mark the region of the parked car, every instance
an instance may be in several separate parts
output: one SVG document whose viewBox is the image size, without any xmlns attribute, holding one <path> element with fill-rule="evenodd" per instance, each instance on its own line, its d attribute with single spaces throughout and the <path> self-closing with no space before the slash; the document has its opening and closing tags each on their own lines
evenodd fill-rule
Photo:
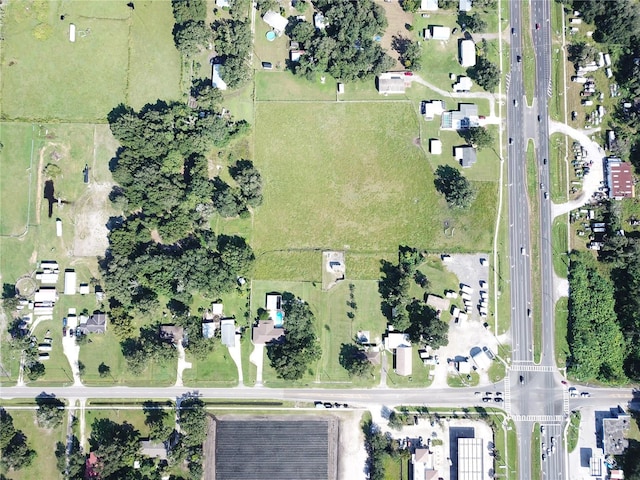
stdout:
<svg viewBox="0 0 640 480">
<path fill-rule="evenodd" d="M 590 397 L 590 393 L 588 392 L 581 392 L 580 396 L 583 397 Z"/>
<path fill-rule="evenodd" d="M 67 335 L 67 328 L 65 327 L 63 327 L 63 337 Z"/>
<path fill-rule="evenodd" d="M 494 400 L 494 402 L 498 403 L 503 402 L 503 398 L 499 397 L 495 397 Z"/>
<path fill-rule="evenodd" d="M 491 401 L 491 398 L 487 397 L 485 397 L 481 400 L 486 403 Z"/>
</svg>

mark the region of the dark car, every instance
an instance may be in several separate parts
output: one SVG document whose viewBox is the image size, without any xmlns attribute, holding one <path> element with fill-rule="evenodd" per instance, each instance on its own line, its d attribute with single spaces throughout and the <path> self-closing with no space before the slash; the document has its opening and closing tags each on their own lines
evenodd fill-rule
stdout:
<svg viewBox="0 0 640 480">
<path fill-rule="evenodd" d="M 514 35 L 515 35 L 515 28 L 511 28 L 511 34 Z"/>
<path fill-rule="evenodd" d="M 519 55 L 517 55 L 517 62 L 520 63 L 521 63 L 522 57 Z"/>
<path fill-rule="evenodd" d="M 334 405 L 330 402 L 325 402 L 324 405 L 325 408 L 333 408 Z"/>
<path fill-rule="evenodd" d="M 489 397 L 485 397 L 481 400 L 486 403 L 491 401 L 491 398 Z"/>
<path fill-rule="evenodd" d="M 63 327 L 63 336 L 66 336 L 67 334 L 67 328 L 65 327 Z"/>
<path fill-rule="evenodd" d="M 520 374 L 519 379 L 520 384 L 524 384 L 524 377 L 525 376 L 521 375 Z"/>
<path fill-rule="evenodd" d="M 545 157 L 543 160 L 543 164 L 546 165 L 547 164 L 547 160 Z"/>
<path fill-rule="evenodd" d="M 503 402 L 503 398 L 499 397 L 495 397 L 497 398 L 494 398 L 494 402 L 498 403 Z"/>
<path fill-rule="evenodd" d="M 536 30 L 540 30 L 540 25 L 541 24 L 537 23 L 535 25 Z"/>
<path fill-rule="evenodd" d="M 71 330 L 70 328 L 69 335 L 71 337 L 73 337 L 75 332 L 76 331 L 72 328 Z"/>
</svg>

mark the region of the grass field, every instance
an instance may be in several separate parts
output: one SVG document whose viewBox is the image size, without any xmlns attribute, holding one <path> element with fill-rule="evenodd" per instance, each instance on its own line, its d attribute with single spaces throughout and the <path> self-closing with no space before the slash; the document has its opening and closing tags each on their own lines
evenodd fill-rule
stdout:
<svg viewBox="0 0 640 480">
<path fill-rule="evenodd" d="M 45 375 L 34 382 L 28 382 L 25 373 L 25 379 L 31 386 L 48 385 L 69 385 L 73 384 L 73 378 L 71 368 L 62 348 L 62 338 L 61 321 L 49 320 L 40 323 L 33 333 L 41 344 L 48 331 L 50 338 L 53 338 L 52 345 L 52 351 L 48 352 L 50 356 L 48 360 L 42 362 L 45 366 Z"/>
<path fill-rule="evenodd" d="M 580 411 L 571 412 L 570 418 L 570 422 L 567 431 L 567 449 L 569 453 L 573 452 L 577 446 L 579 438 L 581 415 Z"/>
<path fill-rule="evenodd" d="M 149 429 L 144 422 L 146 417 L 142 409 L 120 409 L 116 408 L 110 409 L 92 409 L 88 406 L 85 412 L 86 434 L 88 439 L 90 437 L 92 424 L 95 420 L 105 418 L 120 424 L 126 422 L 132 425 L 135 429 L 139 431 L 141 437 L 148 437 L 149 433 Z"/>
<path fill-rule="evenodd" d="M 27 443 L 30 448 L 36 451 L 37 455 L 29 467 L 16 471 L 12 471 L 7 475 L 13 480 L 23 480 L 61 478 L 55 468 L 56 461 L 55 454 L 56 442 L 65 442 L 66 422 L 67 417 L 65 412 L 63 423 L 61 426 L 55 429 L 45 429 L 38 427 L 35 418 L 35 411 L 26 411 L 10 410 L 9 413 L 13 419 L 13 423 L 16 430 L 20 430 L 27 436 Z"/>
<path fill-rule="evenodd" d="M 552 226 L 552 240 L 553 258 L 554 270 L 557 275 L 563 278 L 567 278 L 568 274 L 568 254 L 569 250 L 568 239 L 568 230 L 569 228 L 567 216 L 565 215 L 554 219 Z"/>
<path fill-rule="evenodd" d="M 384 469 L 384 480 L 409 480 L 409 461 L 400 458 L 394 459 L 389 455 L 385 455 L 383 463 Z"/>
<path fill-rule="evenodd" d="M 170 2 L 138 1 L 133 9 L 128 8 L 126 2 L 53 0 L 39 3 L 37 8 L 31 8 L 31 2 L 12 2 L 7 8 L 1 64 L 3 72 L 2 93 L 2 115 L 6 119 L 39 120 L 103 121 L 109 111 L 121 102 L 131 102 L 136 108 L 160 98 L 167 100 L 179 99 L 180 60 L 172 39 L 173 18 Z M 76 42 L 69 42 L 69 26 L 72 22 L 77 28 Z"/>
<path fill-rule="evenodd" d="M 264 306 L 266 292 L 276 291 L 281 293 L 287 291 L 291 292 L 308 302 L 315 316 L 316 322 L 316 330 L 322 350 L 322 357 L 312 368 L 313 373 L 310 373 L 297 383 L 302 385 L 316 383 L 334 386 L 372 385 L 376 379 L 350 379 L 346 370 L 339 363 L 340 348 L 343 343 L 352 343 L 358 330 L 369 331 L 373 340 L 379 341 L 387 323 L 380 310 L 380 299 L 377 289 L 377 281 L 353 281 L 355 288 L 354 294 L 357 307 L 354 321 L 347 317 L 349 294 L 348 282 L 342 282 L 327 292 L 323 292 L 320 287 L 307 282 L 278 282 L 254 281 L 252 291 L 252 318 L 256 317 L 257 309 Z M 265 352 L 264 371 L 264 384 L 270 386 L 291 385 L 277 379 L 275 371 L 269 366 L 269 362 Z M 242 363 L 248 362 L 248 354 L 253 350 L 247 349 Z"/>
<path fill-rule="evenodd" d="M 183 377 L 184 384 L 196 387 L 232 387 L 238 385 L 238 377 L 236 365 L 230 355 L 227 347 L 216 341 L 216 346 L 213 352 L 209 354 L 205 360 L 198 360 L 192 357 L 187 354 L 187 361 L 192 362 L 192 368 L 184 370 Z"/>
<path fill-rule="evenodd" d="M 447 380 L 447 384 L 451 387 L 458 388 L 473 387 L 479 384 L 479 375 L 476 371 L 472 371 L 470 380 L 466 378 L 466 375 L 462 375 L 457 373 L 448 375 Z"/>
<path fill-rule="evenodd" d="M 409 104 L 336 104 L 260 103 L 256 113 L 256 164 L 265 179 L 264 202 L 255 215 L 252 244 L 260 256 L 263 252 L 323 249 L 345 249 L 351 252 L 376 254 L 397 251 L 398 244 L 408 244 L 419 248 L 473 251 L 491 249 L 491 227 L 485 221 L 495 213 L 496 186 L 494 182 L 477 182 L 479 194 L 473 207 L 466 211 L 448 209 L 434 190 L 432 170 L 413 141 L 418 135 L 417 118 Z M 285 255 L 280 255 L 280 261 L 270 262 L 269 268 L 260 269 L 262 278 L 282 278 L 281 272 L 287 269 Z M 443 226 L 446 219 L 452 224 L 455 232 L 453 237 L 445 236 Z M 305 271 L 313 271 L 317 264 L 314 256 L 307 256 L 307 260 L 314 262 Z M 305 142 L 297 141 L 304 134 Z"/>
<path fill-rule="evenodd" d="M 531 14 L 530 8 L 531 4 L 528 0 L 524 0 L 522 6 L 522 11 L 523 17 L 522 21 L 523 29 L 522 44 L 523 48 L 522 59 L 523 70 L 524 90 L 528 105 L 531 105 L 535 92 L 536 60 L 533 45 L 533 41 L 531 37 L 532 33 Z"/>
<path fill-rule="evenodd" d="M 531 469 L 532 475 L 541 478 L 542 476 L 541 461 L 542 463 L 541 454 L 541 441 L 540 424 L 536 423 L 533 426 L 533 430 L 531 442 L 532 448 L 531 457 Z"/>
<path fill-rule="evenodd" d="M 557 301 L 555 308 L 555 351 L 556 361 L 558 368 L 565 368 L 568 357 L 569 359 L 570 352 L 567 338 L 568 328 L 568 297 L 562 297 Z"/>
<path fill-rule="evenodd" d="M 95 334 L 90 336 L 91 342 L 81 346 L 79 360 L 84 364 L 86 369 L 83 378 L 85 384 L 91 386 L 107 386 L 121 384 L 133 386 L 151 385 L 158 386 L 164 386 L 173 385 L 176 380 L 176 361 L 166 362 L 165 366 L 150 363 L 140 375 L 133 375 L 128 368 L 118 340 L 111 332 L 107 331 L 104 335 Z M 99 377 L 98 368 L 102 362 L 111 368 L 111 375 L 105 378 Z"/>
<path fill-rule="evenodd" d="M 414 346 L 413 350 L 412 369 L 412 375 L 408 376 L 398 376 L 393 369 L 394 356 L 389 352 L 386 353 L 388 362 L 387 382 L 387 386 L 393 388 L 407 388 L 411 387 L 416 388 L 431 386 L 432 380 L 429 375 L 430 372 L 433 367 L 428 366 L 424 366 L 422 360 L 419 355 L 419 348 Z"/>
<path fill-rule="evenodd" d="M 541 354 L 542 338 L 541 301 L 540 268 L 539 222 L 539 210 L 540 190 L 538 184 L 537 164 L 533 142 L 529 139 L 527 151 L 527 179 L 530 215 L 530 239 L 531 249 L 530 253 L 532 288 L 533 298 L 532 307 L 534 355 L 534 361 L 539 362 Z"/>
<path fill-rule="evenodd" d="M 549 188 L 551 200 L 555 203 L 562 203 L 566 202 L 568 198 L 567 185 L 567 164 L 566 137 L 561 134 L 552 134 L 550 140 L 550 156 L 548 163 L 550 174 L 550 180 L 551 184 Z"/>
<path fill-rule="evenodd" d="M 30 190 L 34 187 L 37 176 L 37 149 L 39 145 L 36 126 L 30 124 L 0 123 L 0 141 L 4 147 L 0 151 L 0 233 L 2 237 L 19 235 L 25 232 L 31 217 L 34 213 L 35 201 L 35 193 Z"/>
</svg>

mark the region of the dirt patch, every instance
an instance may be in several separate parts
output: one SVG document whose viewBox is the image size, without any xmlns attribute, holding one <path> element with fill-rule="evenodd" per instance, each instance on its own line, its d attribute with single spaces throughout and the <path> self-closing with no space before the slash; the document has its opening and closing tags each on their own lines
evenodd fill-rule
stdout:
<svg viewBox="0 0 640 480">
<path fill-rule="evenodd" d="M 398 0 L 387 2 L 383 0 L 375 0 L 376 3 L 384 8 L 386 16 L 388 22 L 388 26 L 381 40 L 380 44 L 383 50 L 386 50 L 389 55 L 396 60 L 396 68 L 402 69 L 403 67 L 399 60 L 399 53 L 392 49 L 392 40 L 394 36 L 408 37 L 412 37 L 411 32 L 407 31 L 405 24 L 413 24 L 413 15 L 403 11 Z"/>
<path fill-rule="evenodd" d="M 162 244 L 163 242 L 161 237 L 157 229 L 153 229 L 150 233 L 151 238 L 154 242 L 158 244 Z"/>
<path fill-rule="evenodd" d="M 364 435 L 360 424 L 361 420 L 361 412 L 355 411 L 348 414 L 341 414 L 339 432 L 338 479 L 360 479 L 365 478 L 365 471 L 367 456 L 364 444 Z"/>
<path fill-rule="evenodd" d="M 73 255 L 77 257 L 92 257 L 105 255 L 104 254 L 108 246 L 108 230 L 106 226 L 112 211 L 108 198 L 112 185 L 103 183 L 102 184 L 92 183 L 87 186 L 87 190 L 80 199 L 76 202 L 77 210 L 75 222 L 75 231 L 73 251 Z"/>
</svg>

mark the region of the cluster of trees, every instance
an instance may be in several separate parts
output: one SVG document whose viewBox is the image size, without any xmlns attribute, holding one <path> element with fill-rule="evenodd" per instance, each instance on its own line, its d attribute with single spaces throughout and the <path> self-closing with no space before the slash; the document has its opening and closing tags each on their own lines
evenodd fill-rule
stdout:
<svg viewBox="0 0 640 480">
<path fill-rule="evenodd" d="M 631 0 L 617 0 L 614 2 L 601 2 L 593 0 L 574 0 L 571 2 L 574 10 L 580 11 L 583 18 L 587 23 L 594 23 L 596 27 L 593 37 L 596 42 L 614 44 L 624 47 L 630 46 L 634 38 L 640 34 L 640 16 L 635 1 Z"/>
<path fill-rule="evenodd" d="M 367 461 L 368 465 L 369 479 L 374 480 L 381 480 L 385 479 L 385 468 L 386 460 L 390 457 L 394 459 L 408 461 L 410 454 L 408 450 L 402 450 L 397 440 L 393 439 L 390 434 L 383 434 L 377 425 L 368 420 L 363 423 L 363 431 L 365 438 L 365 446 L 368 457 Z"/>
<path fill-rule="evenodd" d="M 495 141 L 494 136 L 484 127 L 478 126 L 480 127 L 472 127 L 465 130 L 461 132 L 461 134 L 469 144 L 475 147 L 479 150 L 493 146 Z"/>
<path fill-rule="evenodd" d="M 174 42 L 179 52 L 187 58 L 195 56 L 208 46 L 211 40 L 211 30 L 206 24 L 206 4 L 205 0 L 172 0 L 173 13 L 175 21 L 173 32 Z"/>
<path fill-rule="evenodd" d="M 85 476 L 85 472 L 86 456 L 81 446 L 78 438 L 73 434 L 69 443 L 69 449 L 67 452 L 67 446 L 60 441 L 56 442 L 55 454 L 56 460 L 56 467 L 66 480 L 84 480 Z"/>
<path fill-rule="evenodd" d="M 0 465 L 3 469 L 11 471 L 17 470 L 29 466 L 33 461 L 36 456 L 36 452 L 27 445 L 27 436 L 21 431 L 15 429 L 11 415 L 3 408 L 0 407 Z"/>
<path fill-rule="evenodd" d="M 435 349 L 448 345 L 448 325 L 437 317 L 437 313 L 421 299 L 415 298 L 410 295 L 411 280 L 413 280 L 425 290 L 429 288 L 429 283 L 424 274 L 418 270 L 417 266 L 421 263 L 421 256 L 416 249 L 405 246 L 399 246 L 398 265 L 383 260 L 381 268 L 382 277 L 379 283 L 379 292 L 382 298 L 382 311 L 396 330 L 408 333 L 412 342 L 423 345 L 428 345 Z"/>
<path fill-rule="evenodd" d="M 316 30 L 310 23 L 304 22 L 292 26 L 288 33 L 292 39 L 304 45 L 306 53 L 294 68 L 295 73 L 313 79 L 317 73 L 327 72 L 336 78 L 348 81 L 368 78 L 390 69 L 395 65 L 395 61 L 381 49 L 379 43 L 374 40 L 375 36 L 383 33 L 388 24 L 382 7 L 371 0 L 362 0 L 355 2 L 348 0 L 316 0 L 313 5 L 325 16 L 327 27 L 323 30 Z"/>
<path fill-rule="evenodd" d="M 129 107 L 119 106 L 109 116 L 111 130 L 121 144 L 113 169 L 113 176 L 119 185 L 112 193 L 112 200 L 124 208 L 126 218 L 112 219 L 108 251 L 101 264 L 112 307 L 135 308 L 144 313 L 158 306 L 157 297 L 164 296 L 189 305 L 192 293 L 199 292 L 208 297 L 235 288 L 237 277 L 249 274 L 254 258 L 252 250 L 242 237 L 217 236 L 209 230 L 209 218 L 217 210 L 229 216 L 228 194 L 221 194 L 220 190 L 228 191 L 240 210 L 261 202 L 261 178 L 250 161 L 240 161 L 232 168 L 238 187 L 232 188 L 222 181 L 209 179 L 206 153 L 214 146 L 224 146 L 234 136 L 244 132 L 246 124 L 233 123 L 210 110 L 192 109 L 181 103 L 167 104 L 160 101 L 137 112 Z M 131 321 L 127 313 L 121 311 L 113 320 L 125 330 L 130 329 Z M 205 89 L 209 106 L 216 104 L 215 96 Z"/>
<path fill-rule="evenodd" d="M 420 41 L 413 41 L 408 38 L 400 36 L 394 36 L 392 42 L 392 48 L 399 53 L 401 62 L 405 68 L 409 69 L 417 70 L 421 68 L 421 63 L 422 47 Z"/>
<path fill-rule="evenodd" d="M 484 55 L 478 55 L 477 58 L 476 65 L 467 69 L 468 76 L 473 79 L 476 83 L 489 92 L 494 92 L 500 81 L 500 71 L 498 65 L 494 64 Z"/>
<path fill-rule="evenodd" d="M 251 71 L 248 58 L 252 46 L 251 23 L 248 14 L 248 1 L 235 2 L 231 9 L 231 18 L 221 19 L 212 24 L 214 44 L 218 55 L 222 62 L 222 76 L 229 87 L 234 88 L 241 86 L 251 78 Z"/>
<path fill-rule="evenodd" d="M 139 374 L 146 369 L 149 363 L 164 364 L 172 361 L 177 358 L 177 351 L 169 342 L 161 340 L 159 336 L 159 325 L 154 325 L 141 327 L 139 336 L 135 338 L 127 338 L 121 342 L 122 351 L 130 370 L 135 374 Z"/>
<path fill-rule="evenodd" d="M 595 60 L 598 55 L 598 51 L 594 45 L 580 41 L 570 44 L 568 47 L 567 56 L 569 61 L 573 63 L 576 68 L 581 65 L 584 65 Z"/>
<path fill-rule="evenodd" d="M 459 208 L 467 208 L 475 201 L 477 194 L 477 190 L 462 174 L 457 168 L 446 165 L 441 165 L 436 168 L 435 175 L 434 184 L 438 192 L 443 194 L 449 206 Z"/>
<path fill-rule="evenodd" d="M 244 216 L 249 214 L 249 208 L 254 208 L 258 206 L 262 203 L 262 178 L 259 172 L 250 160 L 239 160 L 229 167 L 229 173 L 236 183 L 237 187 L 231 186 L 218 177 L 214 181 L 213 203 L 217 211 L 221 216 L 226 217 Z"/>
<path fill-rule="evenodd" d="M 370 377 L 373 373 L 373 366 L 366 356 L 364 351 L 358 345 L 351 343 L 343 343 L 340 350 L 339 359 L 340 365 L 345 368 L 351 377 L 356 377 L 363 378 Z"/>
<path fill-rule="evenodd" d="M 51 429 L 56 428 L 62 424 L 65 406 L 63 402 L 52 395 L 42 394 L 35 398 L 38 406 L 36 413 L 36 421 L 41 428 Z"/>
<path fill-rule="evenodd" d="M 474 14 L 469 14 L 466 12 L 459 12 L 458 19 L 457 23 L 463 28 L 475 33 L 480 33 L 485 32 L 488 26 L 484 18 L 477 10 Z M 475 2 L 473 7 L 476 7 Z"/>
<path fill-rule="evenodd" d="M 569 279 L 571 287 L 569 297 L 569 314 L 568 339 L 571 356 L 568 370 L 579 380 L 596 379 L 605 382 L 620 383 L 626 379 L 623 369 L 627 346 L 616 317 L 615 306 L 614 287 L 610 279 L 600 273 L 593 257 L 587 252 L 573 252 L 570 258 Z"/>
<path fill-rule="evenodd" d="M 208 429 L 207 418 L 203 402 L 198 398 L 187 398 L 180 403 L 179 412 L 179 421 L 181 433 L 178 438 L 178 442 L 172 450 L 171 457 L 173 463 L 181 462 L 186 460 L 188 465 L 190 478 L 197 480 L 202 478 L 203 472 L 203 443 L 206 438 Z"/>
<path fill-rule="evenodd" d="M 284 341 L 267 345 L 267 354 L 271 364 L 276 371 L 279 377 L 286 380 L 300 380 L 313 362 L 320 358 L 320 349 L 314 325 L 314 316 L 307 303 L 288 292 L 284 292 L 282 298 L 282 307 L 284 311 L 286 320 L 286 335 Z"/>
</svg>

